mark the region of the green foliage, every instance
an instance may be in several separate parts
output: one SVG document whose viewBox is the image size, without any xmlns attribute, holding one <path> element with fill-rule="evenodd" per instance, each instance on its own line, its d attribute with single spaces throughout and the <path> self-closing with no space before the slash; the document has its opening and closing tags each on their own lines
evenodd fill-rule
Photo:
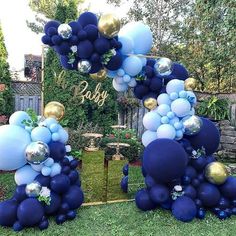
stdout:
<svg viewBox="0 0 236 236">
<path fill-rule="evenodd" d="M 229 119 L 229 104 L 228 100 L 224 99 L 217 98 L 216 96 L 212 96 L 207 99 L 205 99 L 201 102 L 200 103 L 197 108 L 197 114 L 203 116 L 216 120 L 222 120 Z"/>
<path fill-rule="evenodd" d="M 4 41 L 4 38 L 2 30 L 0 25 L 0 85 L 1 83 L 4 87 L 4 88 L 0 90 L 0 116 L 3 115 L 5 115 L 10 116 L 10 115 L 13 111 L 13 95 L 11 87 L 11 79 L 9 70 L 9 66 L 7 62 L 7 53 Z"/>
<path fill-rule="evenodd" d="M 26 110 L 26 111 L 30 117 L 32 119 L 27 120 L 23 120 L 22 123 L 26 126 L 33 127 L 37 127 L 38 125 L 38 118 L 36 113 L 33 109 L 29 108 Z"/>
</svg>

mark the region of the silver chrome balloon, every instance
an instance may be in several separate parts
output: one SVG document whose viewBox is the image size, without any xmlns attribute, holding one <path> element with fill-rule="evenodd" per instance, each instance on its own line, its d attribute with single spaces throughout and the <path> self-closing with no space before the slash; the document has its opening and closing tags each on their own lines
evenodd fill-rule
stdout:
<svg viewBox="0 0 236 236">
<path fill-rule="evenodd" d="M 184 118 L 183 117 L 182 123 L 183 121 L 184 130 L 185 128 L 184 134 L 190 136 L 194 135 L 200 132 L 200 130 L 202 126 L 202 121 L 198 116 L 194 115 L 190 116 L 188 116 Z"/>
<path fill-rule="evenodd" d="M 26 158 L 27 162 L 31 164 L 38 165 L 44 162 L 49 156 L 49 149 L 48 145 L 43 142 L 37 141 L 38 142 L 33 142 L 29 144 L 26 148 L 25 155 L 26 153 Z"/>
<path fill-rule="evenodd" d="M 171 74 L 172 72 L 172 68 L 173 64 L 171 60 L 168 58 L 162 57 L 164 58 L 160 58 L 155 64 L 154 67 L 157 73 L 158 74 L 162 76 L 167 76 Z"/>
<path fill-rule="evenodd" d="M 31 183 L 26 185 L 25 191 L 27 196 L 30 197 L 38 197 L 40 194 L 40 190 L 41 192 L 42 187 L 40 183 L 36 181 L 34 181 Z"/>
<path fill-rule="evenodd" d="M 78 71 L 80 71 L 82 73 L 88 73 L 90 71 L 91 67 L 91 65 L 89 61 L 86 60 L 82 60 L 78 62 Z"/>
<path fill-rule="evenodd" d="M 58 28 L 58 34 L 64 39 L 69 39 L 71 37 L 72 33 L 72 29 L 70 25 L 66 24 L 61 24 Z"/>
</svg>

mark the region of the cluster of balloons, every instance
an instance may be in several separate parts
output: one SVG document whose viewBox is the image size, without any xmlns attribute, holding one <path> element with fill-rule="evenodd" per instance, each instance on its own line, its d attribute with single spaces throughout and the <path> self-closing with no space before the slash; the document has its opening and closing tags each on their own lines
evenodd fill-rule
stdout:
<svg viewBox="0 0 236 236">
<path fill-rule="evenodd" d="M 135 198 L 137 207 L 145 211 L 155 209 L 159 207 L 166 209 L 171 210 L 174 217 L 179 220 L 184 222 L 188 222 L 192 220 L 196 217 L 200 219 L 204 219 L 207 209 L 213 212 L 220 219 L 225 219 L 232 215 L 236 215 L 236 178 L 228 175 L 226 167 L 221 163 L 216 161 L 212 154 L 217 150 L 220 140 L 219 131 L 211 121 L 201 117 L 202 127 L 198 133 L 190 136 L 184 136 L 184 138 L 178 141 L 172 139 L 162 138 L 154 140 L 146 147 L 144 151 L 142 169 L 145 180 L 146 188 L 142 189 L 138 191 Z"/>
<path fill-rule="evenodd" d="M 189 136 L 197 134 L 200 130 L 202 125 L 201 119 L 195 115 L 194 107 L 197 101 L 196 97 L 192 91 L 186 91 L 185 88 L 184 81 L 176 79 L 174 79 L 167 83 L 166 88 L 166 93 L 161 93 L 158 97 L 156 101 L 158 107 L 145 114 L 143 121 L 143 125 L 148 130 L 144 132 L 142 136 L 142 142 L 145 147 L 154 140 L 158 138 L 166 138 L 178 140 L 182 139 L 184 134 Z"/>
<path fill-rule="evenodd" d="M 67 220 L 73 220 L 76 216 L 76 209 L 80 207 L 84 200 L 84 196 L 80 186 L 80 180 L 78 171 L 76 169 L 78 165 L 78 161 L 71 156 L 67 156 L 66 145 L 68 138 L 68 134 L 61 126 L 58 121 L 63 118 L 64 112 L 64 106 L 57 102 L 52 102 L 45 106 L 44 112 L 45 118 L 40 117 L 36 123 L 32 121 L 31 117 L 26 112 L 22 111 L 15 112 L 9 119 L 9 125 L 0 126 L 0 169 L 5 171 L 16 170 L 15 175 L 15 181 L 17 185 L 14 195 L 11 199 L 0 203 L 0 225 L 3 226 L 13 227 L 14 231 L 19 231 L 26 227 L 38 226 L 42 230 L 47 228 L 49 224 L 47 217 L 53 214 L 56 218 L 56 223 L 61 224 Z"/>
</svg>

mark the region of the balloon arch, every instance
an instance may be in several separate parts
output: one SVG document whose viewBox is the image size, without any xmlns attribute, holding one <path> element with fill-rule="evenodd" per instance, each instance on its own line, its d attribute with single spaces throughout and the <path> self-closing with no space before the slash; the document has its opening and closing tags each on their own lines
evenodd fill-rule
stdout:
<svg viewBox="0 0 236 236">
<path fill-rule="evenodd" d="M 152 33 L 148 26 L 140 22 L 129 23 L 120 28 L 120 20 L 111 14 L 105 14 L 99 18 L 91 12 L 85 12 L 80 15 L 77 21 L 73 21 L 67 24 L 56 21 L 49 21 L 45 26 L 42 42 L 55 50 L 60 58 L 61 66 L 68 70 L 77 70 L 81 73 L 90 74 L 92 78 L 111 77 L 114 89 L 120 92 L 126 91 L 131 87 L 136 98 L 142 100 L 145 107 L 150 110 L 143 118 L 143 124 L 146 129 L 142 137 L 142 142 L 145 147 L 143 156 L 142 171 L 145 178 L 146 188 L 139 190 L 136 195 L 135 199 L 137 207 L 145 211 L 154 209 L 159 207 L 171 210 L 174 217 L 179 220 L 186 222 L 195 218 L 204 219 L 207 208 L 216 214 L 218 218 L 224 219 L 236 213 L 236 178 L 228 175 L 226 168 L 222 163 L 217 162 L 213 156 L 219 145 L 219 132 L 215 126 L 210 120 L 196 116 L 194 108 L 197 102 L 196 97 L 192 91 L 196 86 L 196 81 L 190 77 L 184 66 L 167 58 L 158 58 L 148 55 L 152 47 Z M 10 117 L 9 125 L 0 126 L 0 170 L 15 170 L 15 181 L 17 185 L 13 198 L 0 203 L 0 226 L 13 227 L 14 231 L 19 231 L 26 227 L 38 226 L 42 230 L 47 228 L 49 224 L 47 217 L 51 215 L 55 216 L 57 224 L 76 218 L 76 211 L 83 202 L 84 196 L 80 185 L 79 174 L 76 170 L 78 161 L 68 154 L 70 151 L 67 145 L 68 135 L 58 122 L 63 117 L 65 110 L 63 105 L 57 102 L 50 102 L 44 109 L 44 117 L 32 118 L 26 112 L 20 111 L 16 112 Z"/>
</svg>

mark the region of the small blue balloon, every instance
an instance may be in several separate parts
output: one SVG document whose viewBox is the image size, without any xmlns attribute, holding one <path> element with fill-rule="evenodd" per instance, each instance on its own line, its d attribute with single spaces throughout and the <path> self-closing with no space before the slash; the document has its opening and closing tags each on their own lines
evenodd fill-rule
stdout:
<svg viewBox="0 0 236 236">
<path fill-rule="evenodd" d="M 186 98 L 187 96 L 187 92 L 183 90 L 184 91 L 180 91 L 179 93 L 179 97 L 182 98 Z"/>
<path fill-rule="evenodd" d="M 170 106 L 166 104 L 162 104 L 157 107 L 157 112 L 162 116 L 166 116 L 167 114 L 170 110 Z"/>
<path fill-rule="evenodd" d="M 164 124 L 168 124 L 169 123 L 169 119 L 168 116 L 163 116 L 161 119 L 161 123 Z"/>
<path fill-rule="evenodd" d="M 218 218 L 222 220 L 226 219 L 228 217 L 226 212 L 224 211 L 220 211 L 217 215 Z"/>
<path fill-rule="evenodd" d="M 45 127 L 37 127 L 32 130 L 31 135 L 32 141 L 40 141 L 46 143 L 46 144 L 50 142 L 51 140 L 51 133 L 49 129 Z"/>
<path fill-rule="evenodd" d="M 170 95 L 170 99 L 172 100 L 176 100 L 178 98 L 178 94 L 176 92 L 172 92 Z"/>
<path fill-rule="evenodd" d="M 167 113 L 167 117 L 170 119 L 173 119 L 175 116 L 175 114 L 171 111 Z"/>
<path fill-rule="evenodd" d="M 153 111 L 149 111 L 151 112 L 146 113 L 143 118 L 143 124 L 145 128 L 152 131 L 156 131 L 157 129 L 161 124 L 161 119 L 160 115 Z"/>
<path fill-rule="evenodd" d="M 183 126 L 181 122 L 178 122 L 174 123 L 175 130 L 176 128 L 178 130 L 183 128 Z"/>
<path fill-rule="evenodd" d="M 123 62 L 123 69 L 125 70 L 126 74 L 127 74 L 131 76 L 135 76 L 137 75 L 141 72 L 142 68 L 142 61 L 136 56 L 129 56 L 131 57 L 127 57 Z"/>
<path fill-rule="evenodd" d="M 174 139 L 176 135 L 176 133 L 175 129 L 172 125 L 168 124 L 162 124 L 162 125 L 158 127 L 157 132 L 157 137 L 158 139 L 162 138 L 161 139 L 165 138 L 170 139 Z"/>
<path fill-rule="evenodd" d="M 125 75 L 123 76 L 123 80 L 125 83 L 129 83 L 131 81 L 131 77 L 129 75 Z"/>
<path fill-rule="evenodd" d="M 51 167 L 51 171 L 50 176 L 52 177 L 61 173 L 61 169 L 62 169 L 60 164 L 58 163 L 54 163 Z"/>
<path fill-rule="evenodd" d="M 47 117 L 44 121 L 45 124 L 46 122 L 47 127 L 49 127 L 53 124 L 58 124 L 57 120 L 53 118 L 49 117 L 48 119 Z"/>
<path fill-rule="evenodd" d="M 120 77 L 124 76 L 125 75 L 125 71 L 122 69 L 118 69 L 117 71 L 117 75 Z"/>
<path fill-rule="evenodd" d="M 54 162 L 53 158 L 48 158 L 43 164 L 48 167 L 51 167 L 54 163 Z"/>
<path fill-rule="evenodd" d="M 197 213 L 197 218 L 202 219 L 204 219 L 206 214 L 206 211 L 204 209 L 200 208 Z"/>
<path fill-rule="evenodd" d="M 124 92 L 128 90 L 128 85 L 126 83 L 120 84 L 117 83 L 115 78 L 114 80 L 113 78 L 113 82 L 112 83 L 115 90 L 119 92 Z"/>
<path fill-rule="evenodd" d="M 174 126 L 175 123 L 178 122 L 179 122 L 179 118 L 175 116 L 173 119 L 171 119 L 169 123 Z"/>
<path fill-rule="evenodd" d="M 117 76 L 117 71 L 113 71 L 109 70 L 107 71 L 107 75 L 109 78 L 113 78 Z"/>
<path fill-rule="evenodd" d="M 44 166 L 41 171 L 42 175 L 46 176 L 50 176 L 51 172 L 51 168 L 47 166 Z"/>
<path fill-rule="evenodd" d="M 144 132 L 142 136 L 142 142 L 145 147 L 153 141 L 157 139 L 157 133 L 152 131 L 147 130 L 147 131 Z"/>
<path fill-rule="evenodd" d="M 58 124 L 54 123 L 50 125 L 50 131 L 53 133 L 57 132 L 59 128 Z"/>
<path fill-rule="evenodd" d="M 62 143 L 66 144 L 69 138 L 69 136 L 66 130 L 64 129 L 59 129 L 58 134 L 59 132 L 60 140 L 58 140 Z"/>
<path fill-rule="evenodd" d="M 23 111 L 17 111 L 11 115 L 9 119 L 9 124 L 12 125 L 16 125 L 21 127 L 25 127 L 24 121 L 32 122 L 31 118 L 30 117 L 27 112 Z"/>
<path fill-rule="evenodd" d="M 56 132 L 52 134 L 52 141 L 59 141 L 60 140 L 60 136 L 58 132 Z"/>
<path fill-rule="evenodd" d="M 179 99 L 174 100 L 171 105 L 171 109 L 176 115 L 177 116 L 182 118 L 183 117 L 189 114 L 190 110 L 191 110 L 191 106 L 188 100 L 181 98 L 177 98 Z"/>
<path fill-rule="evenodd" d="M 30 165 L 25 165 L 25 166 L 19 169 L 15 172 L 15 176 L 14 176 L 16 184 L 19 185 L 28 184 L 34 181 L 35 177 L 40 174 L 38 173 L 40 172 L 35 171 Z"/>
<path fill-rule="evenodd" d="M 159 95 L 157 99 L 157 101 L 159 105 L 163 104 L 170 105 L 171 103 L 171 101 L 169 95 L 167 93 L 163 93 Z"/>
<path fill-rule="evenodd" d="M 177 130 L 176 133 L 176 139 L 178 140 L 183 138 L 183 131 L 181 130 Z"/>
<path fill-rule="evenodd" d="M 166 90 L 169 95 L 174 92 L 178 93 L 177 94 L 177 96 L 179 92 L 183 90 L 184 90 L 184 81 L 176 79 L 174 79 L 169 82 L 168 83 L 166 86 Z"/>
</svg>

